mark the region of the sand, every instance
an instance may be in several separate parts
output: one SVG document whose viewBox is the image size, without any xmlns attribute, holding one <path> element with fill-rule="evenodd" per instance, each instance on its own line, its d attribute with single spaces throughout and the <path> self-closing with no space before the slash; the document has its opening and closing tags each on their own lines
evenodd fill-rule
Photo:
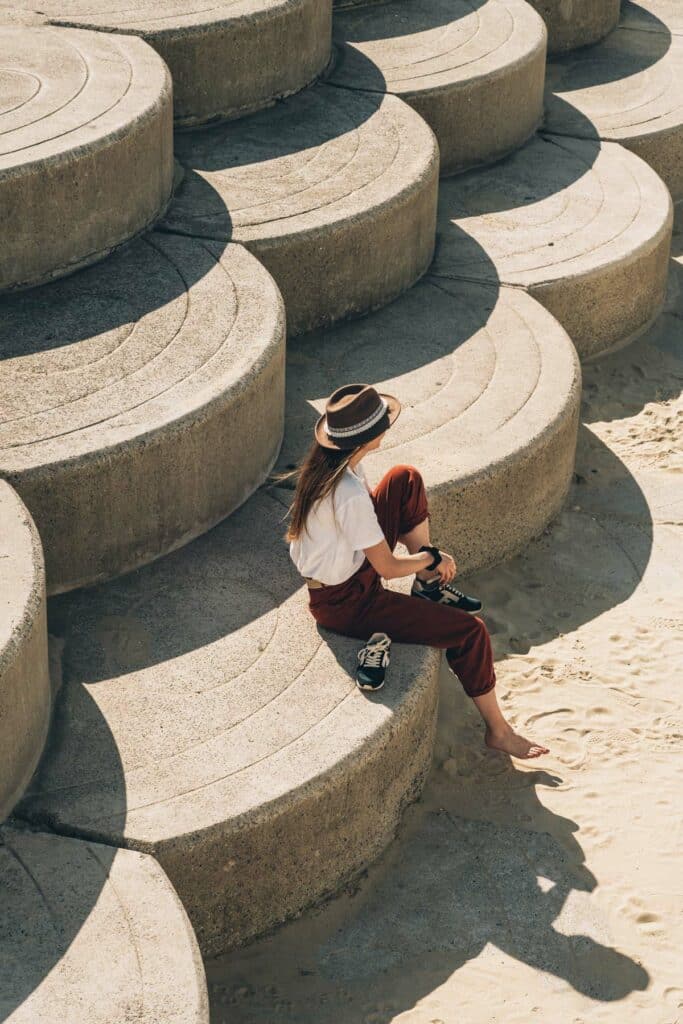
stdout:
<svg viewBox="0 0 683 1024">
<path fill-rule="evenodd" d="M 676 1023 L 683 1020 L 683 876 L 681 867 L 683 792 L 683 429 L 683 236 L 674 241 L 681 273 L 673 275 L 669 309 L 653 331 L 627 348 L 584 367 L 583 417 L 574 484 L 563 513 L 520 558 L 468 580 L 466 589 L 483 597 L 497 657 L 499 697 L 513 725 L 552 748 L 550 754 L 536 762 L 515 761 L 484 749 L 481 722 L 453 676 L 444 669 L 436 759 L 425 794 L 405 815 L 398 839 L 383 858 L 341 896 L 242 952 L 207 964 L 214 1024 L 531 1024 Z"/>
</svg>

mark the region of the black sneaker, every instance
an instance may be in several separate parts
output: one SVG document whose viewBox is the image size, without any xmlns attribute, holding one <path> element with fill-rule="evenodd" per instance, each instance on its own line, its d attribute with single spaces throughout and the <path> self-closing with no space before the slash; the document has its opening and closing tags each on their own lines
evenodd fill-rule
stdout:
<svg viewBox="0 0 683 1024">
<path fill-rule="evenodd" d="M 391 640 L 385 633 L 377 632 L 370 637 L 366 644 L 358 653 L 358 667 L 356 673 L 356 681 L 359 689 L 373 691 L 381 689 L 384 684 L 385 672 L 390 660 L 389 651 Z"/>
<path fill-rule="evenodd" d="M 411 592 L 412 596 L 428 599 L 436 603 L 441 603 L 472 614 L 478 614 L 483 608 L 482 602 L 476 598 L 466 595 L 457 589 L 451 584 L 441 584 L 439 578 L 428 582 L 423 581 L 416 577 L 413 584 Z"/>
</svg>

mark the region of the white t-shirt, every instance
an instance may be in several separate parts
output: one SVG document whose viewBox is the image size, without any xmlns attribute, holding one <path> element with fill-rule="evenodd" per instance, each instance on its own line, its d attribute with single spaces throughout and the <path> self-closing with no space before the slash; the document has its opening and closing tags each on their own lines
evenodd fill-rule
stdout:
<svg viewBox="0 0 683 1024">
<path fill-rule="evenodd" d="M 359 463 L 354 470 L 347 466 L 334 492 L 314 504 L 308 514 L 305 528 L 300 537 L 290 543 L 290 554 L 300 574 L 331 586 L 343 582 L 359 569 L 365 558 L 364 549 L 375 545 L 385 538 L 378 521 L 364 472 Z"/>
</svg>

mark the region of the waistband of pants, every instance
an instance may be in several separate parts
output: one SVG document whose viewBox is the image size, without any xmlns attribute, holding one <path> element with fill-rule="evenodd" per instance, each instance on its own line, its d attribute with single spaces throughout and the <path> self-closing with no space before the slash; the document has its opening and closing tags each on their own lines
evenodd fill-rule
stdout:
<svg viewBox="0 0 683 1024">
<path fill-rule="evenodd" d="M 328 586 L 319 581 L 312 578 L 303 577 L 309 589 L 319 589 Z"/>
</svg>

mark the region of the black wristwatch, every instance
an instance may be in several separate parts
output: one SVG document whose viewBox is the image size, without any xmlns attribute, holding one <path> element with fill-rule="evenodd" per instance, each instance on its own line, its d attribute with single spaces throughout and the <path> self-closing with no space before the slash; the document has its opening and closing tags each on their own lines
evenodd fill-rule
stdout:
<svg viewBox="0 0 683 1024">
<path fill-rule="evenodd" d="M 441 553 L 437 547 L 428 545 L 424 545 L 419 548 L 419 551 L 429 552 L 433 557 L 433 561 L 430 565 L 426 566 L 426 570 L 433 570 L 442 560 Z"/>
</svg>

